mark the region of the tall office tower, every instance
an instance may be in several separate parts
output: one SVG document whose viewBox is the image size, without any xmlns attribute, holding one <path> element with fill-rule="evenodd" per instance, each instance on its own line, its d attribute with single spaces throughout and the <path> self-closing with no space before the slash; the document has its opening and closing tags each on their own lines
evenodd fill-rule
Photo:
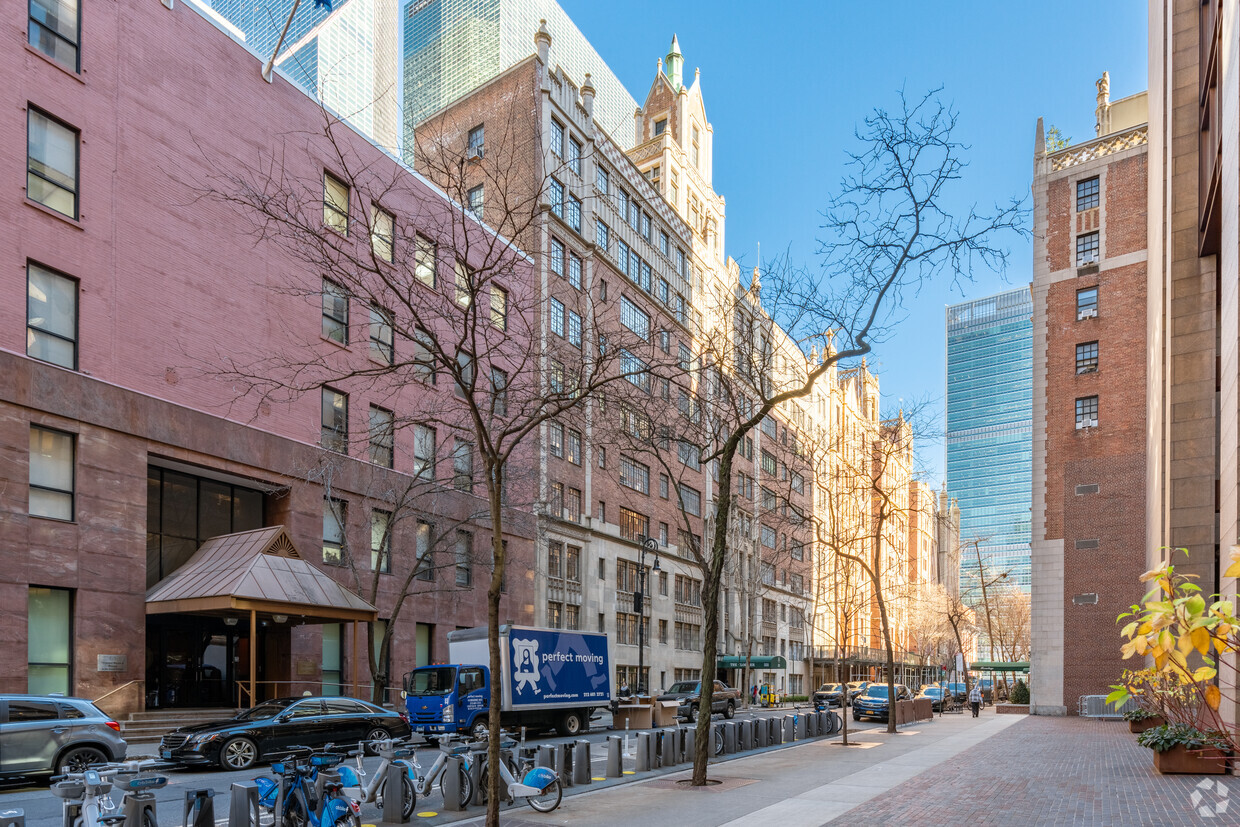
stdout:
<svg viewBox="0 0 1240 827">
<path fill-rule="evenodd" d="M 947 489 L 957 497 L 960 511 L 960 569 L 962 594 L 976 587 L 980 561 L 984 576 L 990 579 L 1007 573 L 1007 579 L 1027 591 L 1030 583 L 1031 423 L 1031 331 L 1032 303 L 1028 286 L 992 296 L 949 306 L 946 311 L 946 449 Z"/>
<path fill-rule="evenodd" d="M 269 57 L 293 8 L 294 0 L 210 0 L 209 4 L 213 10 L 243 32 L 246 45 L 257 54 Z M 291 44 L 299 42 L 332 15 L 337 14 L 354 0 L 333 0 L 331 9 L 322 8 L 313 2 L 304 0 L 299 5 L 285 38 L 283 51 Z"/>
<path fill-rule="evenodd" d="M 624 150 L 633 146 L 633 116 L 639 105 L 555 0 L 411 0 L 403 6 L 403 41 L 402 45 L 403 99 L 406 134 L 410 134 L 413 126 L 533 54 L 533 38 L 544 18 L 553 36 L 549 60 L 549 72 L 558 64 L 579 83 L 589 73 L 595 90 L 594 119 Z"/>
</svg>

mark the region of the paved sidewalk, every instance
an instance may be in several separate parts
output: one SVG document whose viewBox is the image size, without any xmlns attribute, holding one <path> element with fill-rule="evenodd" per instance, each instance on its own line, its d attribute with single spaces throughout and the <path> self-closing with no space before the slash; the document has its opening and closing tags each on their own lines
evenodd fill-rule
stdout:
<svg viewBox="0 0 1240 827">
<path fill-rule="evenodd" d="M 895 735 L 875 730 L 862 731 L 855 736 L 860 745 L 844 748 L 837 738 L 766 752 L 712 765 L 709 776 L 724 783 L 705 789 L 684 788 L 676 782 L 691 777 L 688 771 L 567 796 L 558 811 L 543 816 L 524 806 L 505 809 L 500 818 L 505 825 L 564 824 L 629 826 L 654 822 L 687 827 L 716 827 L 720 825 L 772 825 L 795 827 L 823 824 L 1019 722 L 1019 717 L 987 715 L 977 720 L 961 714 L 907 727 Z"/>
</svg>

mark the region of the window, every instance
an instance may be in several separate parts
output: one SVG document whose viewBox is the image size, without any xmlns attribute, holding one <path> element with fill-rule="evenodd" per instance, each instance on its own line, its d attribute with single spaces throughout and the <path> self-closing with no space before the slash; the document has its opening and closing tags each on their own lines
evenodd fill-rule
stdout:
<svg viewBox="0 0 1240 827">
<path fill-rule="evenodd" d="M 550 422 L 548 425 L 548 449 L 551 455 L 558 458 L 563 458 L 564 454 L 564 428 L 562 424 L 555 422 Z"/>
<path fill-rule="evenodd" d="M 596 244 L 606 253 L 609 249 L 609 229 L 607 225 L 600 220 L 596 220 Z"/>
<path fill-rule="evenodd" d="M 1099 178 L 1096 176 L 1076 183 L 1076 211 L 1080 212 L 1100 206 L 1100 199 Z"/>
<path fill-rule="evenodd" d="M 414 356 L 413 363 L 415 376 L 420 380 L 432 385 L 436 384 L 436 368 L 432 336 L 426 331 L 420 328 L 415 331 L 413 346 L 414 346 Z"/>
<path fill-rule="evenodd" d="M 1075 399 L 1075 423 L 1076 429 L 1080 429 L 1098 426 L 1098 396 L 1088 397 Z"/>
<path fill-rule="evenodd" d="M 78 179 L 79 161 L 78 152 L 80 136 L 78 132 L 30 106 L 28 110 L 28 151 L 27 198 L 74 219 L 78 218 Z"/>
<path fill-rule="evenodd" d="M 624 645 L 638 645 L 638 616 L 634 614 L 618 612 L 616 616 L 617 627 L 616 632 L 616 643 Z M 620 667 L 616 667 L 619 674 Z"/>
<path fill-rule="evenodd" d="M 804 580 L 803 575 L 794 573 L 789 576 L 789 588 L 794 592 L 799 594 L 804 592 Z M 804 622 L 794 625 L 794 628 L 799 628 Z M 798 614 L 801 610 L 793 608 L 793 612 Z"/>
<path fill-rule="evenodd" d="M 644 494 L 649 494 L 650 472 L 648 466 L 629 457 L 621 456 L 620 461 L 620 484 Z"/>
<path fill-rule="evenodd" d="M 1076 344 L 1076 374 L 1080 374 L 1096 372 L 1098 368 L 1098 341 Z"/>
<path fill-rule="evenodd" d="M 502 417 L 507 416 L 507 391 L 509 379 L 507 372 L 497 367 L 492 366 L 491 374 L 492 415 Z"/>
<path fill-rule="evenodd" d="M 575 173 L 581 175 L 581 163 L 582 145 L 576 138 L 569 136 L 569 155 L 568 160 L 570 169 Z"/>
<path fill-rule="evenodd" d="M 677 603 L 698 607 L 702 607 L 702 581 L 697 579 L 682 575 L 676 575 L 674 583 L 674 598 Z"/>
<path fill-rule="evenodd" d="M 75 462 L 75 439 L 73 435 L 33 426 L 30 431 L 29 450 L 29 514 L 33 516 L 69 521 L 74 520 Z"/>
<path fill-rule="evenodd" d="M 338 343 L 348 345 L 348 295 L 344 288 L 332 281 L 325 278 L 322 282 L 322 336 Z"/>
<path fill-rule="evenodd" d="M 774 439 L 777 435 L 777 425 L 773 417 L 772 418 L 769 414 L 763 418 L 760 427 L 763 434 Z"/>
<path fill-rule="evenodd" d="M 620 559 L 616 561 L 617 581 L 616 590 L 622 592 L 635 592 L 638 582 L 638 567 L 635 562 L 627 560 Z"/>
<path fill-rule="evenodd" d="M 761 455 L 761 466 L 763 473 L 771 475 L 772 477 L 776 476 L 778 464 L 773 454 L 763 449 Z"/>
<path fill-rule="evenodd" d="M 562 544 L 556 541 L 548 541 L 547 568 L 548 577 L 557 578 L 562 578 L 562 565 L 563 548 Z"/>
<path fill-rule="evenodd" d="M 804 494 L 804 479 L 802 475 L 793 471 L 790 476 L 790 486 L 793 491 L 799 494 Z"/>
<path fill-rule="evenodd" d="M 690 624 L 677 621 L 674 625 L 674 645 L 676 649 L 695 651 L 700 651 L 702 638 L 702 628 L 700 624 Z"/>
<path fill-rule="evenodd" d="M 641 234 L 646 241 L 651 241 L 652 229 L 652 224 L 650 215 L 644 212 L 641 215 L 641 221 L 640 230 Z"/>
<path fill-rule="evenodd" d="M 604 195 L 609 195 L 609 175 L 608 170 L 601 164 L 596 165 L 596 187 Z"/>
<path fill-rule="evenodd" d="M 599 301 L 607 301 L 608 291 L 608 283 L 604 280 L 599 280 Z"/>
<path fill-rule="evenodd" d="M 695 168 L 700 168 L 699 163 L 699 130 L 695 124 L 691 129 L 691 162 Z"/>
<path fill-rule="evenodd" d="M 1099 235 L 1097 231 L 1078 236 L 1076 240 L 1076 266 L 1080 267 L 1089 264 L 1099 262 Z"/>
<path fill-rule="evenodd" d="M 348 233 L 350 190 L 349 186 L 325 171 L 324 176 L 324 225 L 331 229 L 344 235 Z"/>
<path fill-rule="evenodd" d="M 579 348 L 583 345 L 583 321 L 580 315 L 572 311 L 568 311 L 568 327 L 567 338 L 570 343 Z"/>
<path fill-rule="evenodd" d="M 455 562 L 455 584 L 459 587 L 468 588 L 472 586 L 473 534 L 459 529 L 456 533 Z"/>
<path fill-rule="evenodd" d="M 558 158 L 563 158 L 564 152 L 564 141 L 565 129 L 563 125 L 553 118 L 552 120 L 550 134 L 550 151 Z"/>
<path fill-rule="evenodd" d="M 420 520 L 417 523 L 415 543 L 416 563 L 415 575 L 418 580 L 429 581 L 434 580 L 434 564 L 432 550 L 432 540 L 433 528 L 430 523 Z"/>
<path fill-rule="evenodd" d="M 562 337 L 565 335 L 565 308 L 562 302 L 552 296 L 548 299 L 549 313 L 549 324 L 551 332 L 556 335 Z"/>
<path fill-rule="evenodd" d="M 628 208 L 630 201 L 628 193 L 622 187 L 618 187 L 616 193 L 617 208 L 622 220 L 626 220 L 628 212 Z"/>
<path fill-rule="evenodd" d="M 390 512 L 374 509 L 371 513 L 371 562 L 372 570 L 384 573 L 391 573 L 391 534 L 392 516 Z"/>
<path fill-rule="evenodd" d="M 468 307 L 472 300 L 473 290 L 470 268 L 463 262 L 458 259 L 455 264 L 455 300 L 459 306 Z"/>
<path fill-rule="evenodd" d="M 580 258 L 574 254 L 569 254 L 568 278 L 570 285 L 577 289 L 581 289 L 582 269 L 582 262 Z"/>
<path fill-rule="evenodd" d="M 575 231 L 580 233 L 582 228 L 582 207 L 580 199 L 571 193 L 569 193 L 567 203 L 567 215 L 566 219 L 569 226 Z"/>
<path fill-rule="evenodd" d="M 415 275 L 416 279 L 432 289 L 436 286 L 436 246 L 434 242 L 421 235 L 417 235 L 415 242 Z"/>
<path fill-rule="evenodd" d="M 665 231 L 661 230 L 659 244 L 661 253 L 665 256 L 669 256 L 669 234 Z"/>
<path fill-rule="evenodd" d="M 772 511 L 777 509 L 777 497 L 774 491 L 764 486 L 760 486 L 760 501 L 762 509 L 766 511 Z"/>
<path fill-rule="evenodd" d="M 581 583 L 581 549 L 573 546 L 568 546 L 566 551 L 565 562 L 565 579 L 571 582 Z"/>
<path fill-rule="evenodd" d="M 650 316 L 626 297 L 621 296 L 621 321 L 626 327 L 644 341 L 649 339 L 650 333 Z"/>
<path fill-rule="evenodd" d="M 678 488 L 683 510 L 687 513 L 694 516 L 701 516 L 701 493 L 695 489 L 686 485 L 678 484 Z"/>
<path fill-rule="evenodd" d="M 347 454 L 348 436 L 348 395 L 324 385 L 321 391 L 321 446 L 326 449 Z"/>
<path fill-rule="evenodd" d="M 640 542 L 648 536 L 649 530 L 649 518 L 624 507 L 620 508 L 619 525 L 621 537 L 629 541 Z M 631 592 L 632 588 L 622 589 Z"/>
<path fill-rule="evenodd" d="M 468 392 L 472 391 L 474 386 L 474 372 L 475 364 L 473 354 L 463 350 L 458 350 L 456 360 L 458 371 L 455 392 L 458 397 L 465 398 Z"/>
<path fill-rule="evenodd" d="M 766 524 L 762 524 L 760 530 L 760 541 L 763 546 L 770 549 L 775 549 L 777 546 L 777 534 L 774 528 Z"/>
<path fill-rule="evenodd" d="M 394 215 L 372 204 L 371 217 L 371 240 L 372 250 L 376 256 L 385 261 L 394 262 L 394 247 L 395 219 Z"/>
<path fill-rule="evenodd" d="M 562 183 L 555 179 L 551 179 L 548 190 L 548 200 L 550 207 L 552 213 L 558 217 L 563 218 L 564 212 L 564 187 Z"/>
<path fill-rule="evenodd" d="M 77 369 L 77 296 L 78 284 L 75 280 L 28 261 L 27 268 L 27 356 L 75 370 Z"/>
<path fill-rule="evenodd" d="M 549 601 L 547 605 L 547 626 L 550 628 L 561 628 L 561 619 L 563 604 L 556 601 Z"/>
<path fill-rule="evenodd" d="M 373 360 L 390 366 L 394 360 L 394 338 L 391 312 L 377 305 L 372 304 L 370 308 L 370 356 Z"/>
<path fill-rule="evenodd" d="M 661 135 L 666 131 L 667 125 L 667 118 L 655 120 L 654 127 L 654 135 L 657 136 Z"/>
<path fill-rule="evenodd" d="M 388 468 L 394 468 L 394 420 L 392 412 L 373 405 L 370 407 L 369 426 L 369 456 L 372 463 Z"/>
<path fill-rule="evenodd" d="M 30 45 L 49 56 L 55 61 L 76 74 L 79 70 L 79 36 L 80 14 L 77 0 L 29 0 L 29 17 L 28 40 Z"/>
<path fill-rule="evenodd" d="M 668 545 L 669 539 L 669 528 L 668 524 L 664 522 L 660 522 L 659 527 L 659 539 L 660 545 L 664 546 Z M 662 594 L 666 594 L 666 588 L 664 587 Z"/>
<path fill-rule="evenodd" d="M 650 393 L 650 378 L 647 364 L 627 350 L 621 350 L 621 370 L 626 380 L 647 393 Z"/>
<path fill-rule="evenodd" d="M 508 302 L 508 292 L 497 285 L 491 284 L 491 319 L 493 326 L 501 330 L 506 330 L 507 326 Z"/>
<path fill-rule="evenodd" d="M 601 470 L 606 468 L 606 448 L 601 446 L 596 449 L 598 460 L 598 466 Z"/>
<path fill-rule="evenodd" d="M 700 471 L 701 463 L 701 451 L 700 447 L 683 440 L 679 440 L 677 445 L 679 462 L 694 471 Z"/>
<path fill-rule="evenodd" d="M 664 474 L 660 474 L 659 479 L 659 496 L 664 499 L 668 499 L 670 495 L 670 480 L 668 476 Z"/>
<path fill-rule="evenodd" d="M 636 269 L 630 267 L 630 249 L 627 243 L 620 239 L 617 244 L 617 259 L 620 271 L 629 276 L 632 280 L 637 281 L 637 273 Z M 632 261 L 636 262 L 636 257 L 634 256 Z"/>
<path fill-rule="evenodd" d="M 347 504 L 343 501 L 325 497 L 323 504 L 322 560 L 325 564 L 338 566 L 344 564 L 344 526 L 347 522 Z"/>
<path fill-rule="evenodd" d="M 1077 290 L 1077 319 L 1080 320 L 1086 318 L 1096 317 L 1098 312 L 1098 287 L 1091 287 Z"/>
<path fill-rule="evenodd" d="M 692 352 L 689 346 L 681 342 L 678 346 L 678 365 L 682 371 L 689 371 L 692 367 Z"/>
<path fill-rule="evenodd" d="M 467 210 L 475 215 L 475 217 L 481 217 L 484 204 L 484 186 L 480 184 L 468 190 L 467 195 Z"/>
<path fill-rule="evenodd" d="M 551 272 L 560 277 L 564 277 L 565 273 L 565 249 L 563 244 L 559 240 L 552 238 L 550 245 L 550 266 Z"/>
<path fill-rule="evenodd" d="M 570 487 L 566 487 L 564 494 L 564 503 L 562 513 L 562 519 L 579 524 L 581 517 L 582 495 L 580 490 Z"/>
<path fill-rule="evenodd" d="M 565 455 L 569 462 L 575 465 L 581 465 L 582 459 L 582 438 L 580 432 L 573 429 L 568 429 L 566 434 L 565 451 Z"/>
<path fill-rule="evenodd" d="M 425 480 L 433 480 L 435 476 L 436 452 L 436 433 L 435 428 L 423 425 L 414 425 L 414 458 L 413 473 L 415 477 Z"/>
<path fill-rule="evenodd" d="M 457 490 L 472 492 L 474 481 L 474 472 L 473 443 L 459 439 L 455 440 L 453 452 L 453 485 Z"/>
<path fill-rule="evenodd" d="M 30 586 L 28 590 L 27 657 L 28 667 L 27 692 L 34 694 L 60 693 L 68 695 L 71 687 L 72 641 L 72 592 L 68 590 Z M 19 712 L 16 701 L 9 701 L 10 720 L 29 719 L 42 716 L 33 710 L 25 714 Z M 28 702 L 32 708 L 38 702 Z"/>
<path fill-rule="evenodd" d="M 484 125 L 478 125 L 470 130 L 468 134 L 468 148 L 470 152 L 467 157 L 483 157 L 484 153 L 485 135 Z"/>
</svg>

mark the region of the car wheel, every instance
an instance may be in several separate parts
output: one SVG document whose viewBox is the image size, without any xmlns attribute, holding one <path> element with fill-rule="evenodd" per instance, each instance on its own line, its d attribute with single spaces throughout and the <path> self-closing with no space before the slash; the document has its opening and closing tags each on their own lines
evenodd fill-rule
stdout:
<svg viewBox="0 0 1240 827">
<path fill-rule="evenodd" d="M 562 716 L 557 726 L 557 730 L 561 736 L 574 736 L 580 734 L 583 729 L 583 725 L 581 712 L 577 710 L 571 710 Z"/>
<path fill-rule="evenodd" d="M 724 713 L 724 717 L 729 720 L 734 718 L 735 714 L 735 706 L 734 702 L 728 700 Z"/>
<path fill-rule="evenodd" d="M 372 755 L 377 755 L 377 750 L 369 744 L 373 741 L 389 739 L 391 736 L 389 732 L 382 727 L 375 727 L 370 730 L 365 739 L 367 743 L 366 750 L 367 754 Z"/>
<path fill-rule="evenodd" d="M 60 756 L 56 766 L 60 774 L 71 773 L 79 773 L 84 771 L 92 764 L 106 763 L 109 758 L 100 750 L 94 747 L 80 746 L 68 750 Z"/>
<path fill-rule="evenodd" d="M 254 742 L 244 737 L 235 737 L 225 742 L 221 748 L 219 760 L 222 767 L 231 770 L 247 770 L 254 766 L 258 759 L 258 749 Z"/>
</svg>

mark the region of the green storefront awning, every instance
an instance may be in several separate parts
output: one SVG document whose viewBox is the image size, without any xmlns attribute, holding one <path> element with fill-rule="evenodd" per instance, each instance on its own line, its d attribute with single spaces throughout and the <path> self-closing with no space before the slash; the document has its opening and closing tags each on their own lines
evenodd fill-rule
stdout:
<svg viewBox="0 0 1240 827">
<path fill-rule="evenodd" d="M 781 656 L 753 656 L 748 659 L 751 668 L 760 669 L 778 669 L 782 670 L 787 668 L 787 660 Z M 720 656 L 717 660 L 717 668 L 726 669 L 745 668 L 747 658 L 743 656 Z"/>
<path fill-rule="evenodd" d="M 970 668 L 973 671 L 1016 672 L 1029 672 L 1030 665 L 1029 662 L 1007 662 L 980 661 L 971 663 Z"/>
</svg>

